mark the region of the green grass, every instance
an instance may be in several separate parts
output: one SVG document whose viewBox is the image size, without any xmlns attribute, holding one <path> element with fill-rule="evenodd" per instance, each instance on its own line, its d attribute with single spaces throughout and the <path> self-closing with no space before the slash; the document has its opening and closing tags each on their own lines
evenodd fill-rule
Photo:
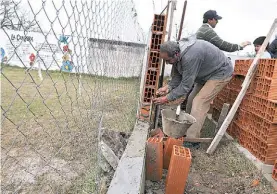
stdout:
<svg viewBox="0 0 277 194">
<path fill-rule="evenodd" d="M 139 78 L 117 78 L 119 79 L 86 75 L 81 75 L 81 91 L 79 91 L 79 75 L 55 71 L 42 71 L 43 81 L 39 79 L 37 71 L 33 70 L 28 72 L 22 68 L 7 66 L 2 66 L 1 85 L 2 127 L 1 136 L 2 152 L 1 156 L 2 168 L 2 185 L 5 191 L 13 191 L 21 185 L 23 189 L 27 189 L 27 192 L 34 193 L 43 191 L 47 192 L 49 188 L 53 189 L 58 188 L 62 188 L 62 193 L 69 188 L 75 188 L 78 184 L 78 190 L 88 190 L 85 192 L 90 192 L 95 186 L 90 182 L 94 179 L 98 128 L 102 115 L 103 119 L 102 127 L 113 130 L 127 132 L 132 130 L 135 120 L 135 116 L 139 94 Z"/>
</svg>

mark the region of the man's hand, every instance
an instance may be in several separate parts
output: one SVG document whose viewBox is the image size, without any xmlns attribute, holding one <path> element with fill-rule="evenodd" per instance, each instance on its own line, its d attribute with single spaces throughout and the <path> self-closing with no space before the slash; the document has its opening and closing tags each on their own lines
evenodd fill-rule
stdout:
<svg viewBox="0 0 277 194">
<path fill-rule="evenodd" d="M 167 96 L 162 96 L 164 97 L 154 98 L 153 101 L 155 104 L 164 104 L 169 102 L 167 98 Z"/>
<path fill-rule="evenodd" d="M 159 96 L 163 96 L 167 94 L 168 94 L 169 90 L 168 89 L 168 85 L 167 85 L 163 87 L 158 89 L 156 92 L 156 95 Z"/>
<path fill-rule="evenodd" d="M 247 46 L 252 44 L 250 43 L 252 42 L 247 41 L 243 42 L 239 45 L 244 48 Z"/>
</svg>

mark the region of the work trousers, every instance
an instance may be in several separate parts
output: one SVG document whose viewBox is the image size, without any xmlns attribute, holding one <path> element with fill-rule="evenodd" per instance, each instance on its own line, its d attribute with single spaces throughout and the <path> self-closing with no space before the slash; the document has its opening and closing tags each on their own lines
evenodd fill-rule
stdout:
<svg viewBox="0 0 277 194">
<path fill-rule="evenodd" d="M 198 138 L 200 137 L 200 133 L 202 128 L 208 112 L 210 108 L 210 105 L 213 100 L 217 95 L 228 83 L 231 79 L 231 77 L 228 78 L 223 80 L 208 80 L 204 85 L 196 83 L 195 83 L 194 87 L 187 100 L 186 111 L 186 112 L 190 114 L 196 119 L 196 123 L 192 124 L 187 131 L 186 137 L 191 138 Z"/>
</svg>

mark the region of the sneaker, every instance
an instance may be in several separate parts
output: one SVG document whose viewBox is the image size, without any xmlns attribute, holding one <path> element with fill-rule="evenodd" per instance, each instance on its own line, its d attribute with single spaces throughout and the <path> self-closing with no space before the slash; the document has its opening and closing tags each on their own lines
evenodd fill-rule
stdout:
<svg viewBox="0 0 277 194">
<path fill-rule="evenodd" d="M 198 142 L 184 142 L 184 145 L 183 146 L 187 148 L 191 148 L 198 149 L 200 148 L 200 143 Z"/>
</svg>

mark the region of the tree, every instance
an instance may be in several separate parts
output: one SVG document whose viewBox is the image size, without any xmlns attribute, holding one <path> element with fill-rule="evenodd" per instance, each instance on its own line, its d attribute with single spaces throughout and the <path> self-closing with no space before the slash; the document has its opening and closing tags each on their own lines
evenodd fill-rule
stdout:
<svg viewBox="0 0 277 194">
<path fill-rule="evenodd" d="M 0 24 L 1 28 L 3 28 L 15 30 L 29 30 L 37 24 L 33 21 L 30 21 L 30 19 L 28 17 L 29 14 L 20 7 L 21 1 L 5 0 L 1 0 L 0 7 Z"/>
</svg>

